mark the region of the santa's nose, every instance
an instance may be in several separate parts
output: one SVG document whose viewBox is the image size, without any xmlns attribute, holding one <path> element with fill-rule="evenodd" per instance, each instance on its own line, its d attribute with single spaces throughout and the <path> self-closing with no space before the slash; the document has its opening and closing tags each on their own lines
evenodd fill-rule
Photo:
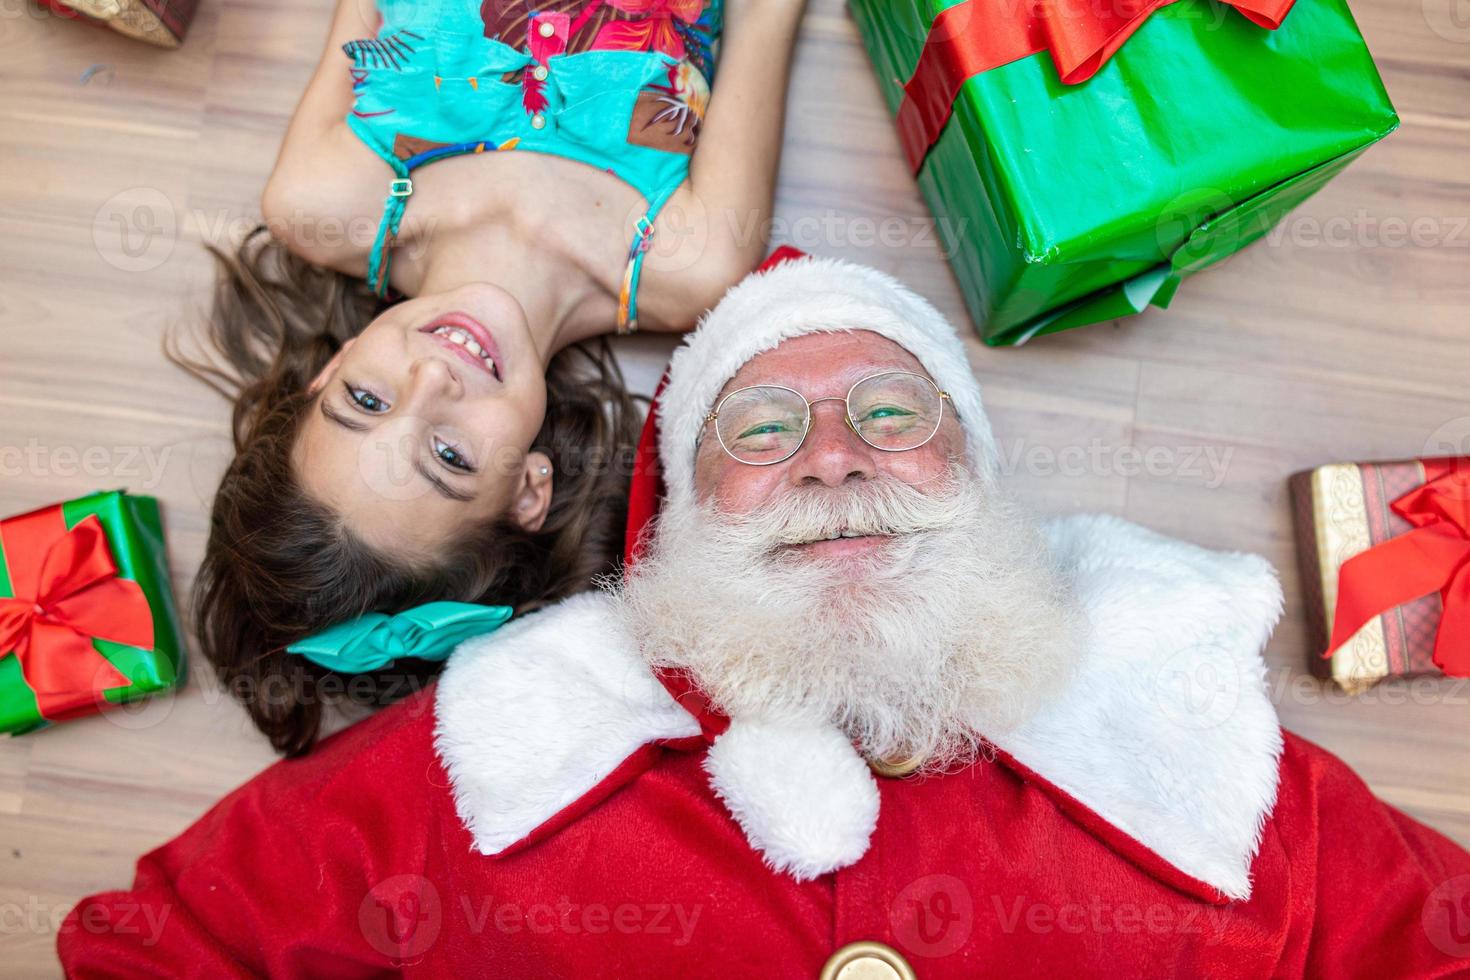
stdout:
<svg viewBox="0 0 1470 980">
<path fill-rule="evenodd" d="M 863 441 L 848 421 L 845 400 L 833 399 L 812 403 L 810 429 L 801 447 L 793 458 L 788 473 L 792 482 L 801 485 L 821 485 L 836 487 L 848 482 L 871 479 L 877 472 L 874 448 Z"/>
</svg>

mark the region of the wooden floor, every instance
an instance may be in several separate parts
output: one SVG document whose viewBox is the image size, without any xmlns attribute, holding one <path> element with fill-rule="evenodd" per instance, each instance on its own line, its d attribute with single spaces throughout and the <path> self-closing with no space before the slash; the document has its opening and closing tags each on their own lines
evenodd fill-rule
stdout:
<svg viewBox="0 0 1470 980">
<path fill-rule="evenodd" d="M 1285 724 L 1346 758 L 1384 798 L 1470 845 L 1470 684 L 1392 684 L 1351 700 L 1312 680 L 1284 485 L 1289 473 L 1329 461 L 1403 457 L 1470 447 L 1470 27 L 1457 0 L 1358 0 L 1353 6 L 1405 125 L 1289 218 L 1286 231 L 1189 282 L 1170 309 L 997 352 L 971 344 L 1000 440 L 1022 490 L 1042 511 L 1109 510 L 1204 545 L 1260 551 L 1282 571 L 1288 608 L 1268 652 L 1275 700 Z M 15 0 L 0 7 L 0 514 L 12 513 L 98 489 L 125 486 L 163 499 L 178 593 L 185 594 L 202 548 L 206 509 L 225 458 L 225 406 L 164 362 L 159 341 L 167 329 L 196 320 L 212 276 L 200 242 L 225 240 L 249 225 L 289 113 L 319 52 L 330 0 L 205 0 L 184 49 L 168 54 L 45 15 Z M 55 925 L 82 894 L 130 883 L 135 857 L 172 836 L 273 757 L 201 669 L 181 694 L 0 744 L 0 973 L 52 976 Z M 965 324 L 956 286 L 934 242 L 853 26 L 839 0 L 812 0 L 793 83 L 776 239 L 891 269 Z M 644 338 L 625 345 L 637 384 L 648 389 L 670 345 Z M 1156 447 L 1174 463 L 1148 473 L 1132 453 Z M 904 247 L 874 243 L 875 228 L 911 230 Z"/>
</svg>

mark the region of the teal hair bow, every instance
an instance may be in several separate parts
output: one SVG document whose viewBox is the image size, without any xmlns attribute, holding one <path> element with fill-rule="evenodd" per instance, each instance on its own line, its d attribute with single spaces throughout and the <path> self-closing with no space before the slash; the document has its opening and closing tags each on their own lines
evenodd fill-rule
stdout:
<svg viewBox="0 0 1470 980">
<path fill-rule="evenodd" d="M 437 661 L 444 660 L 463 641 L 495 630 L 511 618 L 513 611 L 510 607 L 453 602 L 432 602 L 395 615 L 374 612 L 334 626 L 288 646 L 287 650 L 324 667 L 344 673 L 360 673 L 389 666 L 397 659 L 407 657 Z"/>
</svg>

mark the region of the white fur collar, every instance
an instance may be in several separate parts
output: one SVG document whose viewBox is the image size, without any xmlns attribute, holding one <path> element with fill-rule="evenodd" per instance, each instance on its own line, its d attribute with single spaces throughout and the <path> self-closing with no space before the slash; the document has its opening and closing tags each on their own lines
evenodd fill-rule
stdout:
<svg viewBox="0 0 1470 980">
<path fill-rule="evenodd" d="M 1250 897 L 1249 869 L 1275 802 L 1282 740 L 1278 719 L 1267 695 L 1262 651 L 1282 611 L 1283 597 L 1273 568 L 1260 556 L 1211 551 L 1165 537 L 1112 516 L 1080 515 L 1047 522 L 1046 531 L 1053 553 L 1072 578 L 1092 627 L 1087 654 L 1075 681 L 1018 731 L 993 740 L 1000 748 L 1184 872 L 1237 900 Z"/>
<path fill-rule="evenodd" d="M 698 722 L 672 699 L 616 625 L 606 596 L 590 592 L 513 622 L 488 635 L 464 642 L 451 656 L 437 685 L 435 743 L 451 778 L 457 811 L 480 852 L 493 855 L 516 843 L 595 786 L 635 750 L 652 740 L 698 735 Z"/>
<path fill-rule="evenodd" d="M 1047 523 L 1050 547 L 1073 578 L 1092 625 L 1089 646 L 1074 681 L 1024 727 L 994 741 L 1002 751 L 1182 872 L 1237 900 L 1250 895 L 1249 869 L 1275 800 L 1281 733 L 1265 691 L 1261 650 L 1282 608 L 1281 589 L 1269 564 L 1255 556 L 1207 551 L 1111 517 L 1078 516 Z M 698 734 L 698 725 L 651 674 L 603 596 L 589 593 L 461 645 L 438 684 L 436 746 L 451 778 L 456 808 L 481 854 L 499 854 L 586 794 L 644 743 Z M 790 730 L 736 720 L 707 753 L 712 786 L 771 867 L 803 880 L 852 864 L 864 854 L 879 814 L 874 778 L 851 745 L 833 729 Z M 768 759 L 780 755 L 789 764 L 771 768 Z"/>
</svg>

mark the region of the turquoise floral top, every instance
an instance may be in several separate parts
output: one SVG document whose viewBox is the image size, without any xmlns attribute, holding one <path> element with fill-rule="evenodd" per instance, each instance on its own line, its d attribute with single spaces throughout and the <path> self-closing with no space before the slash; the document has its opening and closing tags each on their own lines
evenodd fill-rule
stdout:
<svg viewBox="0 0 1470 980">
<path fill-rule="evenodd" d="M 411 171 L 430 161 L 462 153 L 534 151 L 571 158 L 612 173 L 639 191 L 649 204 L 630 249 L 619 307 L 619 329 L 635 328 L 637 276 L 658 208 L 685 179 L 709 95 L 722 17 L 721 0 L 377 0 L 383 21 L 377 37 L 345 44 L 356 95 L 347 125 L 395 171 L 370 265 L 369 282 L 381 294 L 386 293 L 389 252 L 412 187 Z"/>
</svg>

